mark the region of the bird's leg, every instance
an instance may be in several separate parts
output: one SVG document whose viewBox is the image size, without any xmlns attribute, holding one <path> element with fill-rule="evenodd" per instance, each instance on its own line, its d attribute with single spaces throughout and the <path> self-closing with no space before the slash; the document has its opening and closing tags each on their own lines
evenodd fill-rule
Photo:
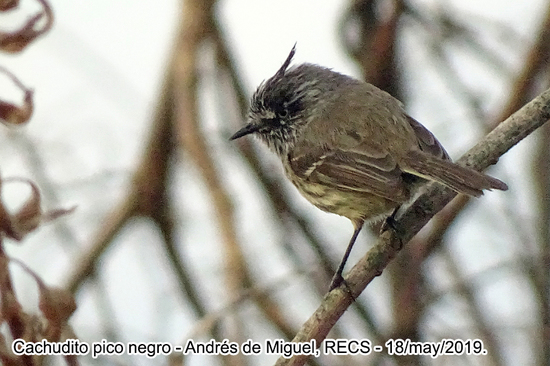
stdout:
<svg viewBox="0 0 550 366">
<path fill-rule="evenodd" d="M 363 221 L 354 224 L 355 229 L 344 255 L 340 263 L 336 272 L 333 277 L 330 285 L 329 292 L 338 287 L 343 283 L 345 283 L 344 279 L 342 275 L 344 268 L 358 235 L 361 230 L 363 225 Z"/>
<path fill-rule="evenodd" d="M 402 231 L 399 230 L 397 222 L 395 218 L 395 216 L 400 208 L 402 206 L 397 206 L 394 210 L 391 215 L 387 217 L 382 225 L 381 224 L 380 231 L 380 235 L 384 232 L 390 230 L 392 230 L 395 234 L 400 244 L 399 248 L 402 248 L 404 243 L 403 242 L 403 235 Z"/>
<path fill-rule="evenodd" d="M 402 206 L 397 206 L 393 211 L 390 216 L 387 217 L 380 227 L 380 234 L 381 234 L 385 231 L 386 231 L 391 229 L 398 233 L 397 226 L 395 216 L 400 208 Z"/>
</svg>

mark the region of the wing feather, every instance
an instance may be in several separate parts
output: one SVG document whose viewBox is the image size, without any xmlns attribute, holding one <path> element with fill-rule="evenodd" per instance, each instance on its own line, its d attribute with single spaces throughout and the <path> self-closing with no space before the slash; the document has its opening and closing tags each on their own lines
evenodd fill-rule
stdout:
<svg viewBox="0 0 550 366">
<path fill-rule="evenodd" d="M 373 156 L 363 151 L 336 150 L 328 151 L 318 148 L 301 149 L 307 153 L 295 154 L 288 159 L 293 172 L 303 179 L 337 189 L 376 195 L 397 202 L 404 202 L 408 197 L 408 191 L 402 177 L 403 172 L 397 167 L 397 163 L 387 154 L 381 157 L 379 151 Z"/>
</svg>

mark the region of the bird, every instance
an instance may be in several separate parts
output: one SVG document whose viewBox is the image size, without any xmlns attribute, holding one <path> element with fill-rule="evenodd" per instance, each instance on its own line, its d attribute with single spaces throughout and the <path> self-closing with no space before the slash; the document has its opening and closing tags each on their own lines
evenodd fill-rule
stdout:
<svg viewBox="0 0 550 366">
<path fill-rule="evenodd" d="M 426 127 L 407 114 L 402 103 L 391 95 L 373 85 L 316 64 L 306 63 L 290 66 L 296 51 L 295 44 L 283 64 L 274 75 L 261 83 L 252 95 L 246 124 L 229 138 L 233 140 L 252 134 L 265 143 L 281 160 L 286 176 L 306 199 L 321 210 L 347 217 L 353 225 L 354 231 L 345 253 L 331 282 L 329 292 L 344 283 L 342 274 L 352 248 L 364 224 L 392 217 L 400 206 L 410 201 L 420 186 L 429 181 L 434 181 L 460 193 L 476 197 L 482 196 L 483 190 L 508 190 L 507 185 L 500 180 L 452 162 L 442 145 Z"/>
</svg>

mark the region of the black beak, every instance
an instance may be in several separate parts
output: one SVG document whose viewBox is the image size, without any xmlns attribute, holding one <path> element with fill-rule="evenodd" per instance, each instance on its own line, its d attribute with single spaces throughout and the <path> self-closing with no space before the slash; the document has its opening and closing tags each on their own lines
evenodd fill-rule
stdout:
<svg viewBox="0 0 550 366">
<path fill-rule="evenodd" d="M 252 133 L 256 132 L 259 128 L 259 126 L 258 125 L 248 124 L 236 132 L 233 136 L 231 136 L 229 140 L 234 140 L 249 134 Z"/>
</svg>

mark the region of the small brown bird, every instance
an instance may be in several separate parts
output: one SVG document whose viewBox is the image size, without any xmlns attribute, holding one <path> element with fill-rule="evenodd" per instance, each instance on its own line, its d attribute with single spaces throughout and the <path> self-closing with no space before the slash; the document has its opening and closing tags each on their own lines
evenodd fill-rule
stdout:
<svg viewBox="0 0 550 366">
<path fill-rule="evenodd" d="M 266 143 L 281 159 L 287 176 L 307 200 L 320 209 L 349 218 L 355 229 L 345 254 L 331 282 L 330 291 L 343 282 L 342 272 L 353 245 L 364 223 L 386 217 L 412 197 L 416 188 L 427 181 L 436 181 L 460 193 L 478 197 L 487 189 L 507 190 L 507 185 L 500 180 L 452 162 L 444 149 L 432 133 L 405 112 L 401 103 L 390 95 L 374 86 L 314 64 L 303 64 L 289 68 L 295 52 L 295 46 L 277 73 L 260 85 L 252 97 L 247 124 L 232 136 L 231 140 L 253 133 Z"/>
</svg>

